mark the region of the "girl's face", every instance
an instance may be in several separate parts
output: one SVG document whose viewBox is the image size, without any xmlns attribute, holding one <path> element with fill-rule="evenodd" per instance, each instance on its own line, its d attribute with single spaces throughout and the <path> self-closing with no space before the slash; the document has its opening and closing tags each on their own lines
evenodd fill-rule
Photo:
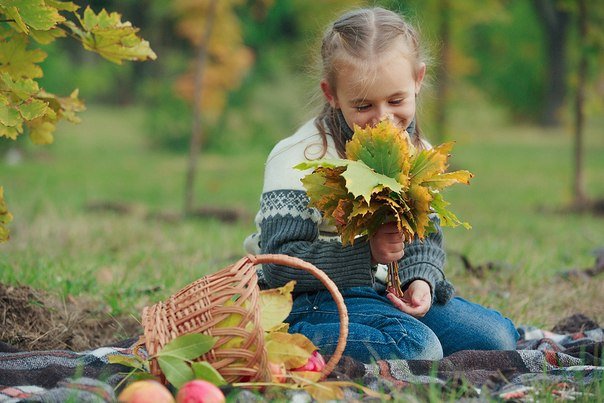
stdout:
<svg viewBox="0 0 604 403">
<path fill-rule="evenodd" d="M 376 59 L 369 68 L 359 68 L 350 63 L 338 70 L 336 77 L 335 94 L 330 88 L 326 81 L 321 81 L 321 87 L 328 101 L 332 107 L 340 109 L 349 127 L 353 129 L 355 124 L 363 128 L 368 125 L 373 126 L 382 120 L 388 119 L 401 129 L 406 129 L 415 115 L 416 109 L 416 96 L 419 92 L 425 72 L 425 64 L 420 65 L 416 76 L 410 62 L 401 52 L 395 49 Z"/>
</svg>

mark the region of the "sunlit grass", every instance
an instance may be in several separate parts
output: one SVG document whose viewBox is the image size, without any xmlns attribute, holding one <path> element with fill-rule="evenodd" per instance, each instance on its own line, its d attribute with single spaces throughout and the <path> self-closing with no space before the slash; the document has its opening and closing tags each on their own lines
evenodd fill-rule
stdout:
<svg viewBox="0 0 604 403">
<path fill-rule="evenodd" d="M 24 161 L 17 165 L 0 165 L 0 178 L 9 207 L 14 214 L 11 241 L 0 246 L 0 281 L 26 284 L 64 295 L 92 294 L 113 313 L 128 312 L 138 315 L 143 305 L 164 298 L 196 278 L 226 266 L 243 255 L 242 240 L 251 232 L 262 184 L 263 166 L 267 151 L 258 147 L 236 155 L 204 154 L 200 157 L 196 194 L 197 204 L 237 208 L 247 212 L 247 219 L 231 225 L 210 219 L 164 221 L 149 218 L 149 212 L 179 212 L 183 203 L 186 156 L 150 149 L 140 126 L 145 112 L 138 108 L 108 108 L 91 105 L 79 125 L 62 125 L 52 146 L 42 147 L 26 146 Z M 572 156 L 571 137 L 564 129 L 549 132 L 530 126 L 496 124 L 488 126 L 489 112 L 474 111 L 477 124 L 466 124 L 466 115 L 453 115 L 452 137 L 457 141 L 452 160 L 454 169 L 468 169 L 477 174 L 469 187 L 458 186 L 445 194 L 454 212 L 472 224 L 473 230 L 446 229 L 446 246 L 449 253 L 448 273 L 463 296 L 503 311 L 517 323 L 550 327 L 567 313 L 582 312 L 600 321 L 604 319 L 601 277 L 571 282 L 557 275 L 567 269 L 593 266 L 593 250 L 604 246 L 604 218 L 587 215 L 563 214 L 555 211 L 571 201 Z M 598 133 L 601 122 L 593 118 L 588 128 L 585 168 L 589 195 L 603 197 L 604 140 Z M 113 201 L 133 206 L 132 213 L 125 215 L 87 210 L 90 201 Z M 474 264 L 493 263 L 496 268 L 479 279 L 465 273 L 459 255 L 464 255 Z"/>
</svg>

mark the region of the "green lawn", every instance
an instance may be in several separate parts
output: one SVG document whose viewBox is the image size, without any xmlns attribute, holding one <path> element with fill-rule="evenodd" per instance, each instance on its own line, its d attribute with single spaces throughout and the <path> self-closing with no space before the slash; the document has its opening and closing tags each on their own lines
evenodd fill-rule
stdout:
<svg viewBox="0 0 604 403">
<path fill-rule="evenodd" d="M 230 225 L 211 219 L 167 221 L 147 218 L 148 212 L 178 212 L 183 203 L 186 157 L 152 150 L 147 146 L 142 128 L 143 110 L 136 108 L 110 108 L 90 105 L 80 125 L 61 125 L 53 145 L 45 147 L 27 146 L 23 163 L 9 166 L 0 161 L 0 183 L 5 187 L 5 197 L 14 216 L 11 241 L 0 246 L 0 282 L 19 283 L 55 292 L 63 296 L 84 294 L 96 298 L 112 312 L 138 314 L 144 305 L 161 300 L 196 278 L 226 266 L 243 255 L 242 240 L 254 229 L 253 220 L 260 193 L 264 160 L 268 151 L 256 149 L 236 156 L 201 155 L 196 195 L 198 204 L 228 207 L 246 210 L 249 219 Z M 565 130 L 546 131 L 528 126 L 508 126 L 466 110 L 455 113 L 451 133 L 457 141 L 452 160 L 454 169 L 469 169 L 477 175 L 470 186 L 451 189 L 446 195 L 459 217 L 471 223 L 474 229 L 445 229 L 449 261 L 448 270 L 460 294 L 503 311 L 517 323 L 548 327 L 569 313 L 582 312 L 599 321 L 604 321 L 603 275 L 587 280 L 566 280 L 559 275 L 563 270 L 593 266 L 593 249 L 604 247 L 604 218 L 555 212 L 571 200 L 572 136 Z M 601 135 L 604 117 L 592 117 L 588 125 L 585 168 L 589 195 L 604 197 L 604 139 Z M 86 205 L 93 201 L 123 202 L 136 207 L 129 215 L 87 210 Z M 465 272 L 458 255 L 462 254 L 475 264 L 492 263 L 496 267 L 480 279 Z"/>
</svg>

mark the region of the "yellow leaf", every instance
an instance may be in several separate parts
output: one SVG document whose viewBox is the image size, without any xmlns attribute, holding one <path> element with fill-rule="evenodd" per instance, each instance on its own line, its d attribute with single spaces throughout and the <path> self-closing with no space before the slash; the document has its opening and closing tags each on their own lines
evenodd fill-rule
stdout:
<svg viewBox="0 0 604 403">
<path fill-rule="evenodd" d="M 282 332 L 287 333 L 289 329 L 289 323 L 287 323 L 283 322 L 269 329 L 265 329 L 266 332 Z"/>
<path fill-rule="evenodd" d="M 315 383 L 320 381 L 322 374 L 321 372 L 313 371 L 290 371 L 289 373 L 291 377 L 296 383 L 307 382 Z"/>
<path fill-rule="evenodd" d="M 470 180 L 473 176 L 473 174 L 466 170 L 458 170 L 460 171 L 449 172 L 437 175 L 431 179 L 424 181 L 423 185 L 429 187 L 434 190 L 439 190 L 457 183 L 468 184 Z"/>
<path fill-rule="evenodd" d="M 304 385 L 304 390 L 308 392 L 315 400 L 319 401 L 338 400 L 342 400 L 344 396 L 343 390 L 337 385 L 326 383 L 316 383 L 312 384 Z"/>
<path fill-rule="evenodd" d="M 45 144 L 51 144 L 54 140 L 53 133 L 56 128 L 54 124 L 48 121 L 38 119 L 29 124 L 30 132 L 29 131 L 30 138 L 34 144 L 42 145 Z"/>
<path fill-rule="evenodd" d="M 278 332 L 268 333 L 265 338 L 266 342 L 265 346 L 268 354 L 268 360 L 273 363 L 284 364 L 287 370 L 303 366 L 308 360 L 311 355 L 317 348 L 310 340 L 303 335 L 298 333 L 293 334 Z"/>
<path fill-rule="evenodd" d="M 88 6 L 84 11 L 83 18 L 76 13 L 82 29 L 79 28 L 75 23 L 68 21 L 64 24 L 71 30 L 73 35 L 79 37 L 85 49 L 96 52 L 105 58 L 117 64 L 121 64 L 123 60 L 138 60 L 142 61 L 148 59 L 155 60 L 157 56 L 151 49 L 148 42 L 137 36 L 138 28 L 132 26 L 130 22 L 122 22 L 120 14 L 115 12 L 109 13 L 103 9 L 97 14 Z"/>
<path fill-rule="evenodd" d="M 260 292 L 260 299 L 259 303 L 260 307 L 260 317 L 261 327 L 265 330 L 270 329 L 282 323 L 287 317 L 291 311 L 293 305 L 292 294 L 296 281 L 291 281 L 282 287 L 274 289 L 268 289 Z"/>
<path fill-rule="evenodd" d="M 415 221 L 415 231 L 420 239 L 423 239 L 425 235 L 425 230 L 429 223 L 430 204 L 432 200 L 432 196 L 427 188 L 422 186 L 412 184 L 408 191 L 409 197 L 412 201 L 413 217 Z"/>
<path fill-rule="evenodd" d="M 22 133 L 22 125 L 20 124 L 14 127 L 8 126 L 3 125 L 5 124 L 0 123 L 0 137 L 6 137 L 12 140 L 16 140 L 17 136 Z"/>
<path fill-rule="evenodd" d="M 249 301 L 245 300 L 242 304 L 238 299 L 228 299 L 223 305 L 226 307 L 233 307 L 233 313 L 230 314 L 223 319 L 214 326 L 215 329 L 228 328 L 236 328 L 241 327 L 244 316 L 249 309 Z M 226 342 L 221 344 L 219 342 L 216 346 L 217 349 L 230 349 L 239 348 L 243 345 L 244 341 L 243 337 L 237 336 L 231 336 Z M 249 330 L 253 325 L 252 321 L 245 324 L 245 328 Z"/>
<path fill-rule="evenodd" d="M 9 237 L 9 231 L 6 225 L 11 222 L 13 217 L 9 211 L 4 199 L 3 191 L 3 187 L 0 185 L 0 242 L 8 241 Z"/>
</svg>

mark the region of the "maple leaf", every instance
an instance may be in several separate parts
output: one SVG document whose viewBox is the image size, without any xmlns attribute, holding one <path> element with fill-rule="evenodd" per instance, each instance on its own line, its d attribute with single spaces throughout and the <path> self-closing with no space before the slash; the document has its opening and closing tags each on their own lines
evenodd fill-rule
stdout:
<svg viewBox="0 0 604 403">
<path fill-rule="evenodd" d="M 0 242 L 3 242 L 9 239 L 9 231 L 7 226 L 12 220 L 12 214 L 8 210 L 8 208 L 4 199 L 3 187 L 0 185 Z"/>
<path fill-rule="evenodd" d="M 49 30 L 61 22 L 65 21 L 65 18 L 59 14 L 58 10 L 52 3 L 48 6 L 44 0 L 4 0 L 0 5 L 0 11 L 8 16 L 14 23 L 20 32 L 28 33 L 30 27 L 37 30 Z M 62 2 L 55 2 L 60 4 Z"/>
<path fill-rule="evenodd" d="M 40 119 L 36 119 L 28 124 L 29 130 L 30 128 L 29 134 L 30 138 L 34 144 L 40 145 L 51 144 L 54 140 L 53 133 L 57 127 L 52 122 Z"/>
<path fill-rule="evenodd" d="M 357 236 L 364 235 L 372 236 L 384 222 L 394 221 L 408 242 L 416 235 L 421 239 L 435 228 L 429 216 L 434 213 L 440 216 L 443 225 L 463 225 L 469 227 L 468 223 L 463 223 L 447 209 L 448 204 L 439 192 L 443 189 L 457 183 L 468 184 L 472 174 L 468 171 L 446 172 L 448 159 L 454 143 L 444 143 L 433 148 L 418 150 L 412 144 L 408 134 L 388 121 L 384 121 L 373 127 L 361 128 L 356 125 L 353 137 L 346 145 L 346 159 L 328 159 L 304 162 L 293 167 L 302 170 L 314 168 L 313 172 L 305 176 L 302 181 L 310 200 L 309 205 L 318 208 L 329 223 L 335 225 L 341 238 L 343 245 L 352 244 Z"/>
<path fill-rule="evenodd" d="M 282 323 L 290 314 L 293 304 L 292 292 L 296 282 L 292 280 L 282 287 L 272 289 L 262 290 L 260 293 L 260 300 L 259 304 L 260 308 L 260 319 L 261 327 L 266 331 L 270 331 L 274 329 L 279 329 L 282 327 Z"/>
<path fill-rule="evenodd" d="M 364 130 L 355 125 L 355 135 L 346 145 L 346 155 L 349 160 L 362 161 L 377 173 L 394 178 L 400 173 L 408 173 L 410 165 L 409 160 L 412 146 L 406 131 L 397 131 L 391 122 L 387 120 L 381 122 L 374 127 L 370 127 Z M 396 136 L 390 135 L 395 131 L 400 135 Z"/>
<path fill-rule="evenodd" d="M 297 333 L 272 332 L 266 334 L 265 340 L 266 342 L 265 346 L 267 351 L 268 360 L 273 363 L 279 364 L 283 363 L 287 369 L 297 368 L 305 364 L 308 360 L 312 353 L 318 349 L 307 337 L 301 334 Z"/>
<path fill-rule="evenodd" d="M 26 78 L 38 78 L 43 76 L 41 67 L 36 65 L 45 59 L 47 54 L 40 49 L 27 50 L 27 46 L 29 41 L 27 36 L 20 34 L 15 34 L 8 40 L 0 42 L 0 72 L 7 72 L 13 79 Z"/>
<path fill-rule="evenodd" d="M 71 21 L 67 21 L 63 24 L 68 27 L 81 41 L 85 49 L 96 52 L 103 57 L 117 64 L 121 64 L 125 60 L 145 60 L 150 59 L 155 60 L 157 56 L 151 49 L 148 42 L 138 37 L 136 33 L 140 30 L 132 26 L 130 22 L 122 22 L 120 14 L 115 12 L 109 13 L 103 9 L 97 14 L 88 6 L 81 17 L 76 13 L 77 18 L 80 24 L 81 28 Z"/>
</svg>

